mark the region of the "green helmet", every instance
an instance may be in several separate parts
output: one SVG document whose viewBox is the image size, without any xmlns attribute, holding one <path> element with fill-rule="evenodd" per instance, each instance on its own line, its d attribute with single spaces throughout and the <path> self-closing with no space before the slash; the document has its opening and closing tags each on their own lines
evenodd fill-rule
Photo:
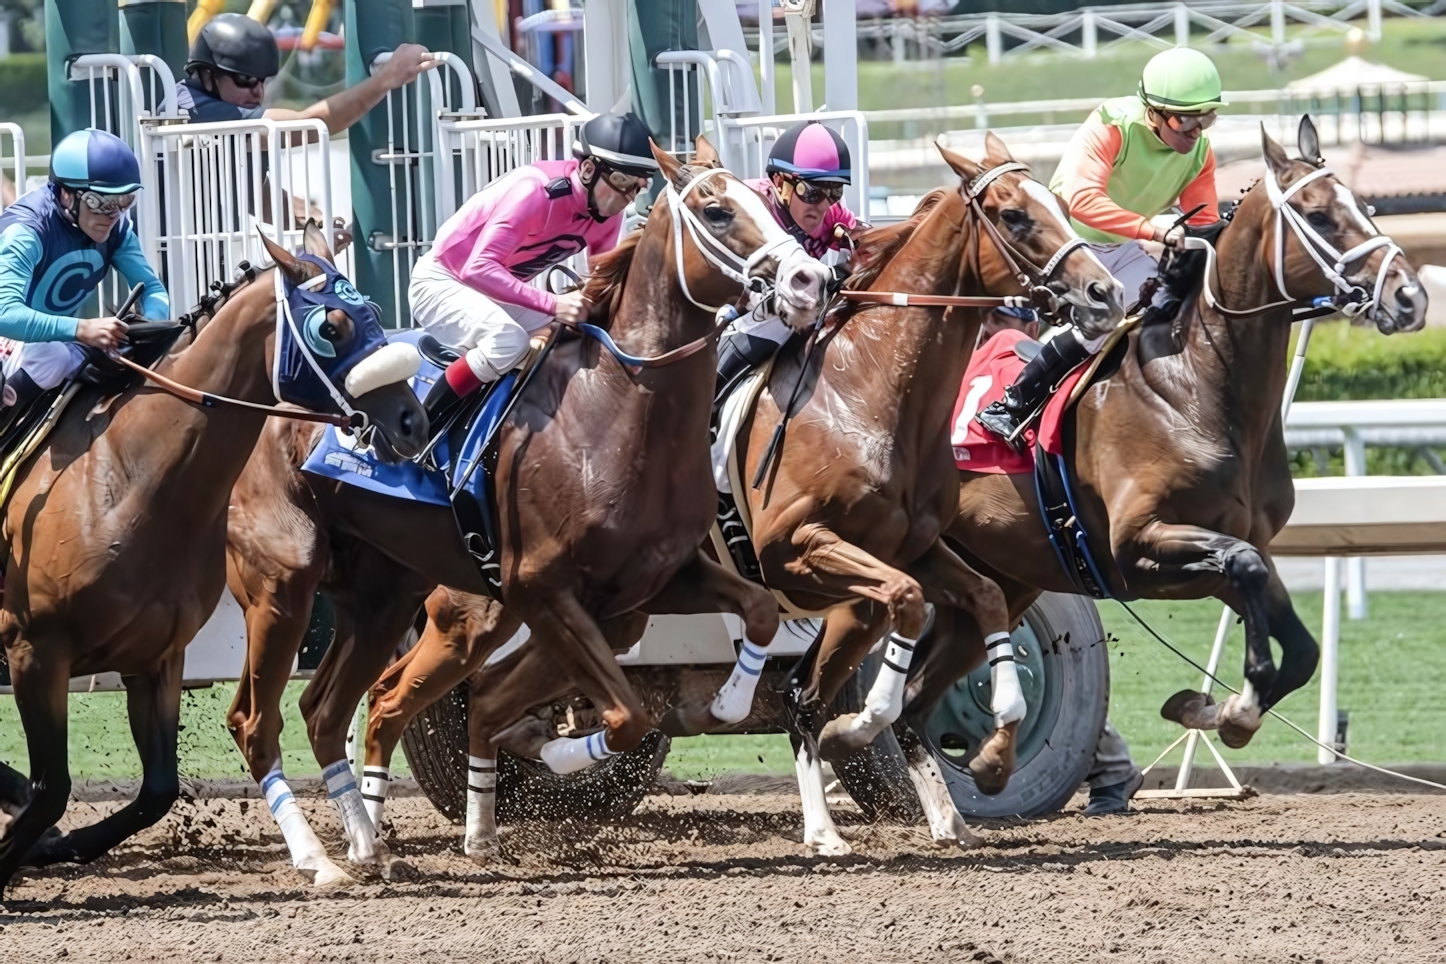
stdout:
<svg viewBox="0 0 1446 964">
<path fill-rule="evenodd" d="M 1146 104 L 1163 110 L 1184 113 L 1204 112 L 1225 106 L 1222 96 L 1222 83 L 1217 69 L 1208 56 L 1192 48 L 1176 47 L 1158 54 L 1149 61 L 1143 70 L 1139 94 Z"/>
</svg>

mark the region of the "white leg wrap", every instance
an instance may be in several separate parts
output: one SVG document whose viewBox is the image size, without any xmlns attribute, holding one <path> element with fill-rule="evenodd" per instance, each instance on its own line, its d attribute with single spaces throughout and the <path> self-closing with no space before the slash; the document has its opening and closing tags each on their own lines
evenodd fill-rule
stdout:
<svg viewBox="0 0 1446 964">
<path fill-rule="evenodd" d="M 710 708 L 712 716 L 726 723 L 738 723 L 745 719 L 751 711 L 754 695 L 766 658 L 765 650 L 745 639 L 740 650 L 733 672 L 715 696 Z"/>
<path fill-rule="evenodd" d="M 875 734 L 896 721 L 902 712 L 904 688 L 916 641 L 891 632 L 880 670 L 866 698 L 864 710 L 858 714 L 850 725 L 850 729 Z"/>
<path fill-rule="evenodd" d="M 1022 720 L 1028 711 L 1019 682 L 1012 643 L 1008 632 L 1000 632 L 990 636 L 985 640 L 987 656 L 991 667 L 992 687 L 992 707 L 995 717 L 996 728 L 1001 728 L 1007 724 Z"/>
<path fill-rule="evenodd" d="M 837 855 L 850 853 L 850 848 L 839 835 L 827 805 L 820 761 L 808 752 L 807 744 L 800 744 L 795 761 L 804 818 L 803 843 L 820 854 Z"/>
<path fill-rule="evenodd" d="M 390 780 L 389 768 L 364 767 L 361 793 L 366 813 L 378 835 L 380 835 L 385 808 L 385 802 Z"/>
<path fill-rule="evenodd" d="M 464 852 L 470 856 L 486 856 L 497 849 L 497 836 L 495 818 L 496 778 L 496 760 L 468 756 L 468 788 Z"/>
<path fill-rule="evenodd" d="M 277 822 L 296 868 L 305 871 L 322 871 L 332 865 L 323 846 L 307 822 L 286 781 L 282 769 L 278 766 L 265 776 L 260 784 L 272 814 Z"/>
<path fill-rule="evenodd" d="M 921 747 L 917 747 L 908 757 L 909 776 L 927 816 L 933 840 L 938 844 L 953 845 L 957 844 L 972 845 L 979 843 L 978 839 L 967 827 L 955 804 L 936 762 L 931 754 Z"/>
<path fill-rule="evenodd" d="M 378 840 L 377 832 L 367 813 L 352 770 L 346 760 L 340 760 L 325 768 L 322 773 L 327 787 L 328 797 L 340 816 L 349 845 L 348 857 L 353 863 L 372 863 L 378 860 L 380 851 L 384 849 Z"/>
<path fill-rule="evenodd" d="M 584 737 L 556 739 L 544 745 L 541 750 L 542 761 L 555 773 L 564 774 L 580 771 L 614 754 L 607 746 L 605 736 L 607 731 L 600 731 Z"/>
</svg>

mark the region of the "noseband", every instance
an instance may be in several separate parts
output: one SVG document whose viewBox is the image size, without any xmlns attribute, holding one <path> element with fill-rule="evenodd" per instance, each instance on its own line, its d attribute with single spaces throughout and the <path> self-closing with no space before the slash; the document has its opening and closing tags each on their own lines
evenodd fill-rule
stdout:
<svg viewBox="0 0 1446 964">
<path fill-rule="evenodd" d="M 991 184 L 1005 173 L 1020 172 L 1030 177 L 1029 168 L 1023 163 L 1012 161 L 985 170 L 959 191 L 968 204 L 970 220 L 976 222 L 989 237 L 1018 283 L 1028 294 L 1020 296 L 917 295 L 909 293 L 847 290 L 840 293 L 843 298 L 855 302 L 901 306 L 928 306 L 1032 309 L 1049 316 L 1057 316 L 1060 298 L 1047 286 L 1068 255 L 1088 242 L 1071 230 L 1071 235 L 1042 267 L 1037 267 L 1007 241 L 986 214 L 980 201 Z"/>
</svg>

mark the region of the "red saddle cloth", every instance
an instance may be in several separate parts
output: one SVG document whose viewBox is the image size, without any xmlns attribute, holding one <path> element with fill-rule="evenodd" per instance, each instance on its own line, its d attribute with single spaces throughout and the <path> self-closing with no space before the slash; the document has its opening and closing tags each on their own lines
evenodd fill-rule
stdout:
<svg viewBox="0 0 1446 964">
<path fill-rule="evenodd" d="M 1046 452 L 1062 455 L 1062 426 L 1068 397 L 1088 367 L 1083 365 L 1067 375 L 1047 404 L 1042 417 L 1034 427 L 1025 431 L 1026 453 L 1022 455 L 978 424 L 973 417 L 981 410 L 1002 397 L 1006 388 L 1014 382 L 1026 363 L 1015 351 L 1016 344 L 1027 337 L 1023 332 L 1008 328 L 996 334 L 975 351 L 966 370 L 955 406 L 951 441 L 957 466 L 960 470 L 999 474 L 1031 473 L 1034 469 L 1034 448 L 1037 431 Z"/>
</svg>

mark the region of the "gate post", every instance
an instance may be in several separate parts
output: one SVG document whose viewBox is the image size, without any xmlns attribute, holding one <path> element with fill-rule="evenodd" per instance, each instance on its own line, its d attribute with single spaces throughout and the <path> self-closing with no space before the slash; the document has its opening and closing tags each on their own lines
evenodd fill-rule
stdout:
<svg viewBox="0 0 1446 964">
<path fill-rule="evenodd" d="M 385 151 L 389 142 L 388 107 L 393 98 L 400 117 L 401 101 L 408 91 L 401 89 L 392 93 L 349 130 L 356 286 L 383 306 L 383 323 L 388 327 L 406 326 L 405 305 L 406 277 L 399 277 L 394 269 L 393 248 L 398 239 L 392 236 L 390 171 L 386 163 L 377 161 L 374 156 Z M 415 36 L 415 25 L 411 0 L 345 0 L 346 53 L 346 83 L 351 87 L 370 76 L 370 66 L 378 54 L 390 51 Z M 400 306 L 394 311 L 385 306 Z"/>
<path fill-rule="evenodd" d="M 188 51 L 186 27 L 186 5 L 184 0 L 121 0 L 120 13 L 120 52 L 127 55 L 152 54 L 164 60 L 178 80 L 182 77 Z"/>
<path fill-rule="evenodd" d="M 48 87 L 52 146 L 67 135 L 90 126 L 90 97 L 85 84 L 69 80 L 69 64 L 73 58 L 82 54 L 119 52 L 119 16 L 114 0 L 45 0 L 45 25 Z M 118 103 L 113 96 L 110 103 Z"/>
</svg>

